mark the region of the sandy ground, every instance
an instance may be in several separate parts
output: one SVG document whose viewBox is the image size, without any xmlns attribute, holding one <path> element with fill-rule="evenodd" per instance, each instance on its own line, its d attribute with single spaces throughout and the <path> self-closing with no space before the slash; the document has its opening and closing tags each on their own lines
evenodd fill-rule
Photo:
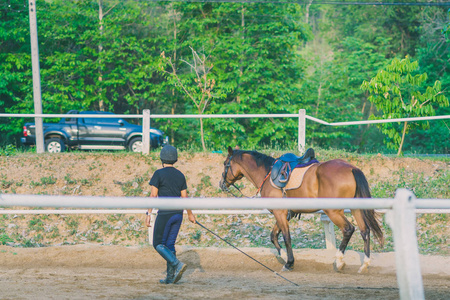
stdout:
<svg viewBox="0 0 450 300">
<path fill-rule="evenodd" d="M 295 251 L 296 263 L 295 270 L 291 272 L 280 272 L 281 266 L 271 249 L 243 248 L 244 251 L 274 271 L 270 271 L 234 249 L 214 248 L 177 248 L 179 259 L 188 264 L 188 269 L 180 282 L 174 285 L 161 285 L 158 280 L 164 277 L 165 263 L 159 255 L 150 247 L 97 246 L 99 245 L 84 245 L 36 248 L 14 248 L 0 245 L 0 299 L 215 299 L 399 299 L 399 293 L 395 271 L 394 253 L 374 254 L 371 267 L 368 274 L 356 274 L 361 260 L 360 253 L 348 251 L 345 258 L 347 265 L 343 273 L 334 273 L 332 266 L 334 251 L 324 250 L 299 250 Z M 421 265 L 426 299 L 447 299 L 450 292 L 450 257 L 421 256 Z M 297 284 L 297 286 L 276 275 L 278 274 Z"/>
</svg>

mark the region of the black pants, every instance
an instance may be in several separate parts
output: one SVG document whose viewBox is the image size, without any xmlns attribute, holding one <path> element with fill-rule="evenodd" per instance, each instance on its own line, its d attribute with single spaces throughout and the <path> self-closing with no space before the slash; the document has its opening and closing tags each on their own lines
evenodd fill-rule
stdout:
<svg viewBox="0 0 450 300">
<path fill-rule="evenodd" d="M 171 214 L 158 214 L 155 222 L 153 234 L 153 248 L 160 244 L 164 245 L 174 253 L 175 253 L 175 243 L 182 223 L 183 217 L 183 213 L 175 213 Z"/>
</svg>

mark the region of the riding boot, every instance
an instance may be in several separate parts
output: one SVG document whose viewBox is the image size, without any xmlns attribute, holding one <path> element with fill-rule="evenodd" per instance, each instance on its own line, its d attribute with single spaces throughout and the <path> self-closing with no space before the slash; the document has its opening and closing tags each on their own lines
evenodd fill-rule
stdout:
<svg viewBox="0 0 450 300">
<path fill-rule="evenodd" d="M 173 281 L 173 278 L 174 268 L 167 262 L 166 278 L 165 279 L 161 279 L 160 282 L 162 284 L 167 284 L 171 282 L 169 281 Z"/>
<path fill-rule="evenodd" d="M 165 246 L 161 244 L 157 246 L 156 245 L 156 249 L 159 254 L 165 259 L 170 267 L 168 267 L 168 272 L 167 277 L 165 281 L 166 284 L 174 283 L 178 282 L 181 278 L 184 271 L 186 270 L 187 266 L 183 263 L 178 260 L 173 252 Z"/>
</svg>

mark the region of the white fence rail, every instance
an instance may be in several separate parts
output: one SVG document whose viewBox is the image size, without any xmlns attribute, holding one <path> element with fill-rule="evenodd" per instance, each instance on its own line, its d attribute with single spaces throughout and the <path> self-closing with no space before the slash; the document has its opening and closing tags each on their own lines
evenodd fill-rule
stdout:
<svg viewBox="0 0 450 300">
<path fill-rule="evenodd" d="M 171 198 L 126 197 L 62 196 L 4 194 L 0 194 L 0 207 L 8 206 L 86 208 L 135 208 L 146 209 L 150 207 L 162 209 L 248 209 L 258 210 L 269 209 L 328 209 L 332 208 L 341 209 L 387 209 L 386 218 L 393 231 L 395 249 L 397 277 L 401 299 L 424 299 L 424 293 L 420 265 L 416 229 L 416 209 L 450 209 L 450 199 L 416 199 L 413 193 L 405 189 L 399 189 L 396 193 L 395 199 L 375 198 L 358 200 L 353 198 L 310 199 L 278 198 L 239 199 L 233 198 L 191 198 L 187 199 Z M 66 209 L 60 213 L 67 213 Z"/>
<path fill-rule="evenodd" d="M 323 125 L 332 126 L 347 126 L 382 123 L 403 122 L 412 122 L 434 120 L 450 119 L 450 115 L 424 117 L 404 118 L 376 120 L 341 122 L 330 123 L 314 117 L 306 115 L 306 109 L 300 109 L 298 114 L 208 114 L 198 115 L 188 114 L 182 115 L 160 114 L 150 114 L 150 110 L 144 109 L 142 114 L 115 115 L 61 114 L 10 114 L 0 113 L 0 117 L 35 118 L 41 119 L 42 118 L 137 118 L 143 120 L 143 153 L 148 155 L 150 148 L 150 129 L 151 119 L 171 119 L 175 118 L 182 119 L 190 119 L 195 118 L 199 119 L 210 118 L 298 118 L 298 149 L 301 154 L 306 148 L 306 119 Z M 38 143 L 44 143 L 44 141 L 35 141 Z M 36 147 L 39 154 L 40 147 Z"/>
</svg>

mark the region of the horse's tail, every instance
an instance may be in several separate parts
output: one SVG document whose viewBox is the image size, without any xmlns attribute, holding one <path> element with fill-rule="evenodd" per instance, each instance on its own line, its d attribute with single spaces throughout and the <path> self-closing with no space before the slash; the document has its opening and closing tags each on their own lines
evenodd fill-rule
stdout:
<svg viewBox="0 0 450 300">
<path fill-rule="evenodd" d="M 383 233 L 381 229 L 380 222 L 380 215 L 373 209 L 368 210 L 363 208 L 362 213 L 365 224 L 371 229 L 379 243 L 382 248 L 384 244 L 384 238 Z M 355 198 L 371 198 L 370 188 L 367 180 L 364 174 L 360 169 L 354 168 L 352 170 L 356 183 Z"/>
</svg>

